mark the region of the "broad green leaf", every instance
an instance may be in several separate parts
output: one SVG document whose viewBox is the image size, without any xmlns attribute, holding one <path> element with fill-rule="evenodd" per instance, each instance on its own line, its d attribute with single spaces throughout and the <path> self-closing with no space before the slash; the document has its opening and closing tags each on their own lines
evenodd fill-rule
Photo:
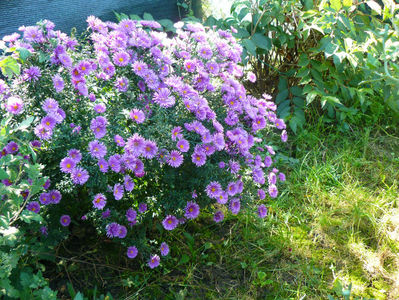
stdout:
<svg viewBox="0 0 399 300">
<path fill-rule="evenodd" d="M 250 54 L 253 56 L 256 56 L 256 46 L 253 41 L 248 39 L 245 39 L 241 41 L 243 47 L 245 47 L 245 48 L 248 52 Z"/>
<path fill-rule="evenodd" d="M 372 0 L 366 2 L 369 7 L 376 13 L 379 15 L 381 15 L 382 11 L 382 9 L 380 5 L 376 2 Z"/>
<path fill-rule="evenodd" d="M 282 102 L 284 100 L 288 98 L 289 93 L 288 89 L 285 89 L 281 91 L 280 90 L 276 97 L 276 104 L 278 104 Z"/>
<path fill-rule="evenodd" d="M 321 101 L 326 101 L 331 104 L 333 105 L 337 105 L 338 104 L 342 105 L 342 104 L 338 98 L 334 96 L 322 96 L 321 99 Z"/>
<path fill-rule="evenodd" d="M 8 178 L 8 174 L 7 173 L 4 169 L 0 168 L 0 180 L 6 179 Z"/>
<path fill-rule="evenodd" d="M 14 74 L 18 76 L 20 73 L 20 66 L 16 60 L 12 57 L 11 56 L 7 56 L 7 57 L 0 61 L 0 67 L 3 74 L 4 75 L 8 77 L 12 77 Z"/>
<path fill-rule="evenodd" d="M 251 39 L 257 47 L 262 48 L 260 49 L 270 50 L 271 48 L 271 42 L 270 38 L 261 33 L 255 33 L 252 37 Z"/>
<path fill-rule="evenodd" d="M 320 96 L 320 93 L 316 91 L 312 91 L 308 93 L 306 97 L 306 101 L 307 105 L 308 105 L 313 102 L 314 99 L 318 96 Z"/>
<path fill-rule="evenodd" d="M 351 7 L 353 3 L 353 1 L 351 0 L 343 0 L 342 3 L 344 7 Z"/>
<path fill-rule="evenodd" d="M 23 61 L 24 61 L 33 54 L 28 50 L 24 48 L 18 48 L 17 50 L 19 54 L 20 59 Z"/>
<path fill-rule="evenodd" d="M 299 58 L 298 65 L 302 67 L 304 67 L 308 65 L 310 61 L 308 57 L 305 53 L 302 53 Z"/>
<path fill-rule="evenodd" d="M 143 15 L 143 19 L 146 20 L 154 20 L 153 16 L 149 13 L 144 13 Z"/>
<path fill-rule="evenodd" d="M 342 3 L 340 2 L 343 0 L 330 0 L 331 6 L 331 8 L 338 12 L 342 7 Z"/>
</svg>

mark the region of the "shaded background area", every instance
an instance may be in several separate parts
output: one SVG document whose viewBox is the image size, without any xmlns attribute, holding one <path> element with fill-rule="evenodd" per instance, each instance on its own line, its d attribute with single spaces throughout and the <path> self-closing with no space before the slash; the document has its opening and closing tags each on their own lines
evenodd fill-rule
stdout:
<svg viewBox="0 0 399 300">
<path fill-rule="evenodd" d="M 56 29 L 60 30 L 66 33 L 70 33 L 71 28 L 76 27 L 79 32 L 84 31 L 86 27 L 86 20 L 89 15 L 94 15 L 103 20 L 116 21 L 114 11 L 128 14 L 136 14 L 140 16 L 145 12 L 152 14 L 155 19 L 162 19 L 167 18 L 176 21 L 179 17 L 177 4 L 177 0 L 66 0 L 0 0 L 0 37 L 17 31 L 20 26 L 25 25 L 35 25 L 36 22 L 42 19 L 46 19 L 50 20 L 56 24 Z"/>
</svg>

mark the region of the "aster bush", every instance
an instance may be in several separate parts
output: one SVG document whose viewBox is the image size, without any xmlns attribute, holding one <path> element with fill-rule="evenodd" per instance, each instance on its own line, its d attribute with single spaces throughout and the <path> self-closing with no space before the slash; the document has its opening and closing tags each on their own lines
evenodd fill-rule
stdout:
<svg viewBox="0 0 399 300">
<path fill-rule="evenodd" d="M 228 31 L 208 29 L 199 24 L 175 23 L 176 33 L 169 37 L 155 21 L 122 20 L 119 24 L 102 21 L 94 17 L 88 17 L 88 31 L 79 39 L 54 30 L 54 24 L 47 20 L 35 26 L 21 27 L 22 35 L 17 33 L 3 38 L 3 60 L 13 58 L 17 63 L 15 70 L 20 76 L 0 82 L 1 113 L 14 116 L 9 122 L 17 127 L 26 116 L 34 116 L 25 130 L 30 134 L 21 142 L 35 150 L 39 162 L 45 166 L 43 172 L 49 179 L 43 192 L 30 198 L 47 222 L 49 235 L 66 233 L 71 226 L 95 225 L 99 233 L 125 245 L 127 258 L 142 257 L 151 269 L 160 265 L 161 257 L 169 255 L 169 246 L 160 238 L 185 222 L 191 222 L 202 213 L 212 215 L 215 222 L 221 222 L 226 213 L 237 214 L 252 202 L 260 205 L 252 210 L 262 218 L 267 215 L 266 200 L 278 196 L 278 181 L 285 181 L 285 175 L 275 168 L 275 144 L 288 140 L 284 121 L 275 117 L 276 106 L 265 93 L 261 99 L 248 95 L 240 81 L 246 71 L 240 64 L 242 48 Z"/>
</svg>

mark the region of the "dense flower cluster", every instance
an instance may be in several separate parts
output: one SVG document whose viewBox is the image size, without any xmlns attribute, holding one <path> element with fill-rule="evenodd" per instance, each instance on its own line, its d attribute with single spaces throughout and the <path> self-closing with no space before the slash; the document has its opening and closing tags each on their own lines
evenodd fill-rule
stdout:
<svg viewBox="0 0 399 300">
<path fill-rule="evenodd" d="M 203 210 L 213 213 L 214 222 L 222 222 L 227 211 L 237 215 L 247 202 L 265 199 L 267 193 L 272 199 L 278 196 L 277 181 L 285 181 L 285 175 L 272 166 L 275 153 L 268 135 L 276 129 L 281 131 L 281 141 L 288 140 L 284 121 L 276 117 L 276 106 L 266 94 L 260 100 L 248 94 L 240 80 L 245 74 L 239 65 L 242 49 L 228 31 L 214 31 L 197 24 L 176 23 L 176 35 L 170 38 L 160 29 L 158 22 L 125 20 L 117 24 L 89 17 L 90 41 L 80 42 L 54 29 L 54 25 L 48 20 L 36 26 L 22 27 L 23 36 L 16 34 L 4 38 L 8 47 L 25 48 L 32 54 L 23 65 L 23 72 L 17 81 L 25 88 L 0 81 L 0 97 L 3 109 L 16 116 L 33 113 L 40 118 L 35 121 L 31 145 L 41 158 L 57 157 L 57 174 L 49 174 L 59 188 L 41 194 L 38 200 L 30 202 L 26 209 L 39 213 L 41 205 L 58 204 L 66 211 L 69 205 L 60 200 L 65 198 L 71 201 L 75 196 L 92 207 L 80 220 L 92 220 L 107 237 L 120 239 L 127 247 L 127 257 L 134 258 L 139 254 L 139 241 L 135 235 L 135 226 L 144 225 L 149 218 L 158 220 L 166 231 L 170 231 L 188 220 L 197 218 Z M 81 212 L 65 211 L 58 221 L 63 226 L 69 226 L 72 218 Z M 160 263 L 160 255 L 147 253 L 149 268 L 156 268 Z M 2 156 L 18 151 L 18 145 L 11 141 L 2 152 Z M 163 242 L 158 250 L 161 256 L 169 255 L 169 246 Z M 267 207 L 263 204 L 257 208 L 258 217 L 263 218 L 267 215 Z M 247 79 L 253 83 L 257 78 L 248 72 Z"/>
</svg>

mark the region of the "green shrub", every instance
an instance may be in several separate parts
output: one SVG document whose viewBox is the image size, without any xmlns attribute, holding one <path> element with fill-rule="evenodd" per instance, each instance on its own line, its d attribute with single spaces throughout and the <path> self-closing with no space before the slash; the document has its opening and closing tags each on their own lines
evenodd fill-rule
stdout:
<svg viewBox="0 0 399 300">
<path fill-rule="evenodd" d="M 305 124 L 307 118 L 322 116 L 324 122 L 336 122 L 347 128 L 348 124 L 365 122 L 374 123 L 386 113 L 399 114 L 398 85 L 399 70 L 398 59 L 398 5 L 391 0 L 384 1 L 384 5 L 380 6 L 377 2 L 369 1 L 365 4 L 355 4 L 350 0 L 320 1 L 315 5 L 310 1 L 289 0 L 285 1 L 235 1 L 231 9 L 231 17 L 224 20 L 217 20 L 210 16 L 204 24 L 226 28 L 231 26 L 236 29 L 235 36 L 243 47 L 243 61 L 251 64 L 259 80 L 252 88 L 260 93 L 266 91 L 276 96 L 279 116 L 286 119 L 294 132 Z"/>
</svg>

